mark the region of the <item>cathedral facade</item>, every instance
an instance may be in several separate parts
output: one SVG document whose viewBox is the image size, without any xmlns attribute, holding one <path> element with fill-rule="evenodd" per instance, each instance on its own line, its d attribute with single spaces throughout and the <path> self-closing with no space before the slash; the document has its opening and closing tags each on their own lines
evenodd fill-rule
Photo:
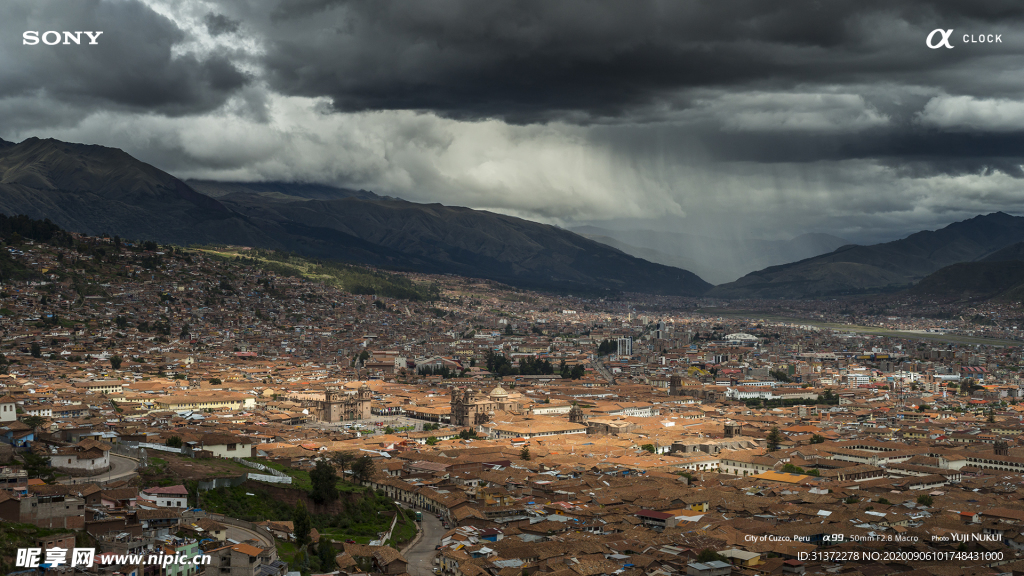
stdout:
<svg viewBox="0 0 1024 576">
<path fill-rule="evenodd" d="M 453 390 L 451 404 L 451 423 L 456 426 L 470 427 L 480 425 L 488 421 L 491 414 L 498 411 L 513 412 L 518 412 L 520 408 L 520 403 L 499 385 L 487 394 L 468 388 L 464 391 Z"/>
<path fill-rule="evenodd" d="M 371 408 L 372 394 L 368 386 L 364 383 L 355 394 L 339 394 L 338 390 L 329 388 L 325 392 L 325 397 L 323 401 L 317 400 L 312 402 L 311 414 L 317 421 L 331 423 L 354 420 L 370 419 L 371 415 Z"/>
</svg>

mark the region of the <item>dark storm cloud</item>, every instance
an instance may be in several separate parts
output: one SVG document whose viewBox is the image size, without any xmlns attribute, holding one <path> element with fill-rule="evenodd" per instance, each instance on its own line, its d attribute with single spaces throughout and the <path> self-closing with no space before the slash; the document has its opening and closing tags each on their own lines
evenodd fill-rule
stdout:
<svg viewBox="0 0 1024 576">
<path fill-rule="evenodd" d="M 137 1 L 107 2 L 85 0 L 72 2 L 43 0 L 7 4 L 0 28 L 0 99 L 32 97 L 50 101 L 50 105 L 77 107 L 91 111 L 106 109 L 129 109 L 173 115 L 203 112 L 219 107 L 229 95 L 247 83 L 247 79 L 225 55 L 201 57 L 192 54 L 172 55 L 172 47 L 188 39 L 186 34 L 173 22 Z M 102 31 L 97 45 L 22 45 L 22 32 L 26 30 L 79 30 Z"/>
<path fill-rule="evenodd" d="M 1019 54 L 1022 39 L 1004 33 L 1004 45 L 931 51 L 923 43 L 929 31 L 939 27 L 974 32 L 1010 31 L 1020 23 L 1024 5 L 1010 2 L 946 3 L 837 1 L 825 2 L 590 2 L 526 0 L 511 2 L 352 2 L 321 0 L 279 2 L 268 19 L 265 67 L 274 88 L 288 94 L 331 97 L 337 110 L 418 109 L 466 119 L 496 117 L 515 122 L 561 119 L 573 121 L 629 117 L 636 109 L 667 102 L 674 106 L 685 106 L 678 93 L 694 88 L 747 89 L 785 89 L 802 84 L 917 83 L 959 94 L 966 86 L 956 86 L 951 70 L 967 66 L 976 77 L 970 88 L 996 93 L 1011 88 L 979 73 L 996 58 Z"/>
<path fill-rule="evenodd" d="M 213 36 L 237 32 L 241 23 L 224 15 L 211 12 L 204 17 L 203 21 L 209 34 Z"/>
</svg>

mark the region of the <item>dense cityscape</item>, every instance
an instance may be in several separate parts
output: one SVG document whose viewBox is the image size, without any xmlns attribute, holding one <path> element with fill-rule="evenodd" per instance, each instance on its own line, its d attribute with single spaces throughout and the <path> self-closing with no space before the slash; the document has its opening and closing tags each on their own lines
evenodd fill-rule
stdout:
<svg viewBox="0 0 1024 576">
<path fill-rule="evenodd" d="M 1005 573 L 1022 568 L 1024 506 L 1015 493 L 1024 471 L 1019 334 L 1019 306 L 903 301 L 731 302 L 624 294 L 562 297 L 456 276 L 347 270 L 405 291 L 405 299 L 352 293 L 337 276 L 319 276 L 297 258 L 232 246 L 169 246 L 80 235 L 12 220 L 3 249 L 2 325 L 4 374 L 0 378 L 0 509 L 5 573 L 27 566 L 15 549 L 40 549 L 37 566 L 54 550 L 96 548 L 89 562 L 46 564 L 47 570 L 107 574 L 272 576 L 287 574 L 367 573 L 458 576 L 855 573 L 881 575 L 910 560 L 920 574 Z M 153 553 L 201 558 L 199 566 L 149 565 L 129 555 Z"/>
</svg>

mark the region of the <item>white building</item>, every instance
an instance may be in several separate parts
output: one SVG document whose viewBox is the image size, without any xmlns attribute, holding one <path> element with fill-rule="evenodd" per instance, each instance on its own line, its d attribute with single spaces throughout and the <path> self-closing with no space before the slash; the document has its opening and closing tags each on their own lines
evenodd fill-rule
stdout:
<svg viewBox="0 0 1024 576">
<path fill-rule="evenodd" d="M 74 446 L 56 449 L 50 456 L 50 465 L 55 468 L 76 471 L 81 471 L 98 473 L 107 470 L 110 466 L 110 460 L 109 455 L 110 445 L 88 437 Z"/>
<path fill-rule="evenodd" d="M 12 400 L 0 398 L 0 423 L 5 422 L 11 422 L 17 420 L 17 412 L 16 403 Z"/>
<path fill-rule="evenodd" d="M 139 492 L 137 503 L 140 505 L 146 505 L 164 508 L 186 508 L 187 504 L 188 490 L 182 485 L 148 488 Z"/>
<path fill-rule="evenodd" d="M 618 356 L 632 356 L 633 352 L 633 340 L 631 336 L 622 337 L 617 340 L 617 352 Z"/>
</svg>

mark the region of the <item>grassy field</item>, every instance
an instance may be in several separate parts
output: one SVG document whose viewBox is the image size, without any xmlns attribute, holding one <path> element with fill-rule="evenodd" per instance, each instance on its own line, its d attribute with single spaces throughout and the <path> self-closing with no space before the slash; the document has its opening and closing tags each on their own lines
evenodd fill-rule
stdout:
<svg viewBox="0 0 1024 576">
<path fill-rule="evenodd" d="M 722 309 L 701 309 L 696 312 L 706 315 L 755 320 L 763 320 L 808 325 L 848 332 L 871 335 L 901 338 L 911 340 L 932 341 L 948 343 L 969 344 L 977 344 L 993 346 L 1024 346 L 1024 342 L 1020 341 L 950 334 L 922 333 L 867 326 L 826 322 L 819 320 L 781 316 L 754 311 Z"/>
</svg>

